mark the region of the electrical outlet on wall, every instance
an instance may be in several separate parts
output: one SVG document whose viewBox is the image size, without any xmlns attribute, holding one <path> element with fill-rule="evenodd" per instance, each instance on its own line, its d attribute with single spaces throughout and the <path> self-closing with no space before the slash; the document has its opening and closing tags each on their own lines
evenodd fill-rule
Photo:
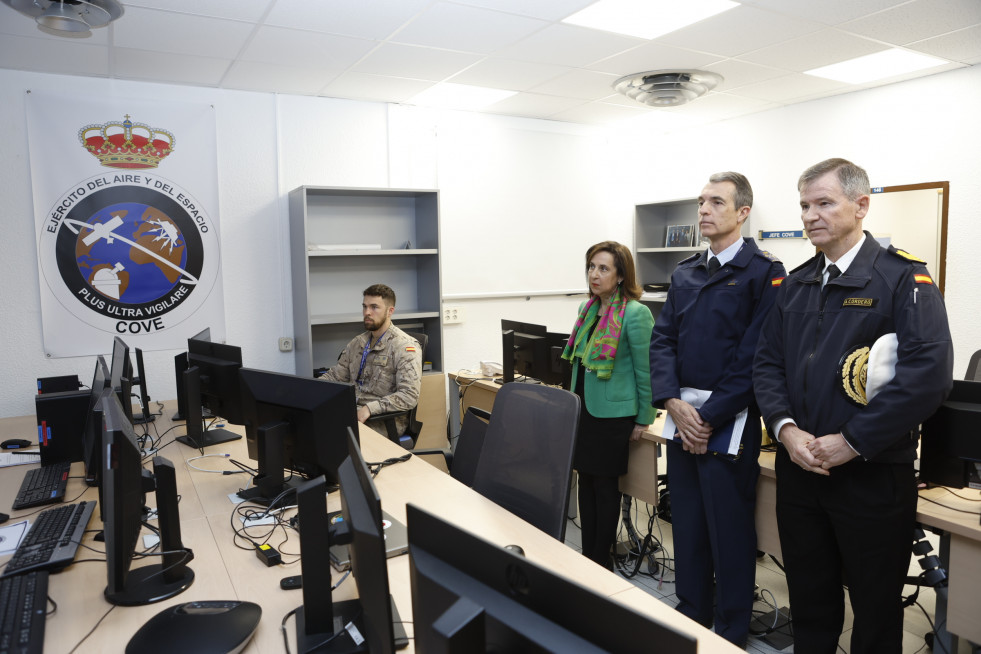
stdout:
<svg viewBox="0 0 981 654">
<path fill-rule="evenodd" d="M 289 352 L 293 350 L 293 339 L 290 337 L 280 337 L 278 341 L 279 347 L 280 352 Z"/>
<path fill-rule="evenodd" d="M 443 324 L 456 324 L 464 322 L 465 318 L 465 314 L 464 307 L 457 305 L 445 305 L 443 308 Z"/>
</svg>

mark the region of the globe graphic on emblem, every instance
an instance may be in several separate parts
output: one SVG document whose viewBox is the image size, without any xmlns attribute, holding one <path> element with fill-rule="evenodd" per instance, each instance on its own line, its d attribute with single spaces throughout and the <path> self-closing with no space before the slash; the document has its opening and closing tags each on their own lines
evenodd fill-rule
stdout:
<svg viewBox="0 0 981 654">
<path fill-rule="evenodd" d="M 112 230 L 119 238 L 91 238 L 93 230 L 81 228 L 75 246 L 75 257 L 79 272 L 93 290 L 105 297 L 126 304 L 137 305 L 154 302 L 170 293 L 180 282 L 187 258 L 186 244 L 178 225 L 159 209 L 140 203 L 117 203 L 100 210 L 86 222 L 91 225 L 104 224 L 115 218 L 123 222 Z M 134 242 L 141 247 L 136 247 L 125 240 Z"/>
</svg>

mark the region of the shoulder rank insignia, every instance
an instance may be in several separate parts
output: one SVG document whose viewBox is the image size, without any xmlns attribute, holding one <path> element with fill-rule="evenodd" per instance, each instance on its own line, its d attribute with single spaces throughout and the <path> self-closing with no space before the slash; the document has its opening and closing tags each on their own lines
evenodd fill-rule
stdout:
<svg viewBox="0 0 981 654">
<path fill-rule="evenodd" d="M 912 262 L 926 264 L 924 260 L 917 257 L 901 249 L 891 247 L 889 250 L 900 257 Z"/>
<path fill-rule="evenodd" d="M 759 254 L 765 258 L 771 261 L 776 262 L 781 262 L 778 258 L 770 252 L 766 250 L 759 250 Z"/>
</svg>

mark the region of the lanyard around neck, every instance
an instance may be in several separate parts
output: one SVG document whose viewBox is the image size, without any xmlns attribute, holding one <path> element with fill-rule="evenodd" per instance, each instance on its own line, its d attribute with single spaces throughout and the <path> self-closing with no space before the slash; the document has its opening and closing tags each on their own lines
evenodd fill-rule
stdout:
<svg viewBox="0 0 981 654">
<path fill-rule="evenodd" d="M 357 382 L 359 386 L 363 386 L 364 382 L 362 378 L 366 362 L 367 356 L 372 346 L 372 341 L 371 334 L 369 331 L 369 336 L 363 351 L 357 377 Z M 387 332 L 387 330 L 374 341 L 376 345 L 379 343 Z"/>
</svg>

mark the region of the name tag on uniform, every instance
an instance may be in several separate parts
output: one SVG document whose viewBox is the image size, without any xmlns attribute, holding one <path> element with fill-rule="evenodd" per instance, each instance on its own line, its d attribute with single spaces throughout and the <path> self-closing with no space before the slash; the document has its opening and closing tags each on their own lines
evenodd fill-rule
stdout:
<svg viewBox="0 0 981 654">
<path fill-rule="evenodd" d="M 388 363 L 388 355 L 376 355 L 374 358 L 374 364 L 378 366 L 386 366 Z"/>
<path fill-rule="evenodd" d="M 861 307 L 870 308 L 876 306 L 878 300 L 874 298 L 865 298 L 854 297 L 850 298 L 846 298 L 843 302 L 842 307 Z"/>
</svg>

